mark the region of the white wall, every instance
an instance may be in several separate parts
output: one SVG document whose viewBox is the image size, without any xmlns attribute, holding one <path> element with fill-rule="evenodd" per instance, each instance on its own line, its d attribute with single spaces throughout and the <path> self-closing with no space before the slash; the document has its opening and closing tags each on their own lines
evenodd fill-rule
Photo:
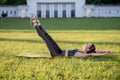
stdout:
<svg viewBox="0 0 120 80">
<path fill-rule="evenodd" d="M 28 11 L 27 13 L 28 7 L 25 5 L 20 5 L 18 6 L 0 6 L 0 18 L 2 13 L 4 13 L 2 12 L 7 13 L 7 17 L 20 17 L 25 18 L 23 17 L 28 17 Z"/>
<path fill-rule="evenodd" d="M 63 16 L 62 10 L 64 9 L 63 4 L 64 2 L 66 5 L 66 17 L 69 18 L 71 17 L 71 9 L 74 7 L 71 7 L 72 3 L 74 3 L 75 13 L 75 17 L 120 17 L 120 5 L 112 6 L 114 5 L 85 5 L 85 0 L 27 0 L 27 5 L 10 6 L 0 6 L 0 17 L 2 13 L 3 12 L 8 13 L 8 17 L 22 17 L 22 18 L 26 17 L 30 17 L 30 14 L 34 14 L 37 15 L 37 11 L 39 8 L 38 2 L 39 3 L 43 4 L 42 5 L 41 9 L 42 11 L 42 18 L 46 18 L 46 7 L 45 3 L 50 3 L 49 9 L 50 11 L 50 18 L 54 18 L 54 14 L 55 6 L 54 8 L 55 4 L 53 3 L 58 3 L 58 8 L 55 9 L 58 9 L 58 17 L 60 18 L 64 17 Z"/>
<path fill-rule="evenodd" d="M 18 15 L 16 11 L 16 6 L 0 6 L 0 17 L 2 13 L 7 13 L 7 16 L 10 17 L 16 17 Z"/>
<path fill-rule="evenodd" d="M 106 5 L 85 5 L 84 7 L 84 11 L 85 15 L 83 16 L 88 17 L 120 17 L 120 6 Z"/>
</svg>

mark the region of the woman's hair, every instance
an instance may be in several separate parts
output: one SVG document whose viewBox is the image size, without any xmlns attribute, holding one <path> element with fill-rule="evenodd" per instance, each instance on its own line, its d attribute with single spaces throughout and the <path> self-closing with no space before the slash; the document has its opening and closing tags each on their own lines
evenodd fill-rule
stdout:
<svg viewBox="0 0 120 80">
<path fill-rule="evenodd" d="M 96 53 L 95 49 L 96 49 L 95 45 L 92 43 L 87 43 L 86 45 L 89 50 L 85 52 L 88 53 Z"/>
</svg>

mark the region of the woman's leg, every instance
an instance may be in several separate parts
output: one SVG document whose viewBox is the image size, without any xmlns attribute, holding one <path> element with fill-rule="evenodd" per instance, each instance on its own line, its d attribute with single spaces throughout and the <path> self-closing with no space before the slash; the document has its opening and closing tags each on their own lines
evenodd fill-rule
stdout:
<svg viewBox="0 0 120 80">
<path fill-rule="evenodd" d="M 48 48 L 51 54 L 51 56 L 54 56 L 52 57 L 56 56 L 61 55 L 61 53 L 62 51 L 56 43 L 48 34 L 44 29 L 44 27 L 43 29 L 41 25 L 37 25 L 35 26 L 33 22 L 33 24 L 39 36 L 41 36 L 44 41 L 45 41 Z"/>
<path fill-rule="evenodd" d="M 45 35 L 41 30 L 41 29 L 37 27 L 39 26 L 35 26 L 37 32 L 39 36 L 41 36 L 44 41 L 45 41 L 48 48 L 51 54 L 51 56 L 54 56 L 52 57 L 56 56 L 61 55 L 62 50 L 59 48 L 59 45 L 57 49 L 57 47 L 55 48 L 56 47 L 54 46 L 58 46 L 53 44 L 52 37 L 51 39 L 48 37 L 46 37 L 50 35 Z"/>
<path fill-rule="evenodd" d="M 62 50 L 60 48 L 57 44 L 52 38 L 45 30 L 42 26 L 39 26 L 39 29 L 44 33 L 46 37 L 49 41 L 53 47 L 57 52 L 57 53 L 61 53 Z"/>
</svg>

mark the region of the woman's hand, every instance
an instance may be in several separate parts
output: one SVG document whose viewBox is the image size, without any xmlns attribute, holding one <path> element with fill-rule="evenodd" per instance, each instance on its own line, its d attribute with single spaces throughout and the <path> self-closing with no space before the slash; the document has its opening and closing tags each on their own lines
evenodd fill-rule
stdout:
<svg viewBox="0 0 120 80">
<path fill-rule="evenodd" d="M 113 52 L 109 50 L 106 50 L 105 53 L 108 54 L 113 54 Z"/>
</svg>

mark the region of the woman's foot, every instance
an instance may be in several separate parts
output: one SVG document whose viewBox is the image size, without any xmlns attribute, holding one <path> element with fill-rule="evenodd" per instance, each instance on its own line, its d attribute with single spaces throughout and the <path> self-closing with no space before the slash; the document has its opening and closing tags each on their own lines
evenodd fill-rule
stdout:
<svg viewBox="0 0 120 80">
<path fill-rule="evenodd" d="M 33 17 L 32 15 L 31 20 L 32 24 L 35 28 L 35 26 L 40 26 L 41 24 L 39 20 L 38 20 L 36 16 Z"/>
</svg>

